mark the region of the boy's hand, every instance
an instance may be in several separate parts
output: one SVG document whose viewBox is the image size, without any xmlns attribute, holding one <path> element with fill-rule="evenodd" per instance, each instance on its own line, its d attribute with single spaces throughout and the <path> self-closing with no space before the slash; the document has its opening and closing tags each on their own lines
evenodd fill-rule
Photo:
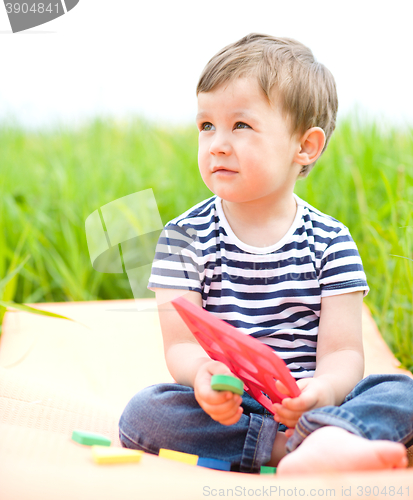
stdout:
<svg viewBox="0 0 413 500">
<path fill-rule="evenodd" d="M 232 375 L 227 366 L 220 362 L 216 361 L 212 361 L 204 364 L 200 367 L 195 378 L 194 385 L 195 398 L 203 410 L 214 420 L 224 425 L 232 425 L 239 421 L 243 411 L 241 406 L 242 401 L 242 397 L 229 391 L 216 391 L 211 388 L 211 379 L 213 375 L 220 374 Z"/>
<path fill-rule="evenodd" d="M 275 412 L 274 416 L 274 420 L 283 424 L 290 428 L 286 433 L 288 437 L 294 432 L 290 429 L 294 428 L 302 414 L 312 409 L 334 404 L 334 395 L 332 387 L 327 381 L 321 378 L 308 378 L 297 381 L 297 384 L 301 391 L 300 396 L 293 398 L 287 397 L 280 403 L 275 403 L 272 408 Z M 287 394 L 289 390 L 278 380 L 275 385 L 280 392 Z"/>
</svg>

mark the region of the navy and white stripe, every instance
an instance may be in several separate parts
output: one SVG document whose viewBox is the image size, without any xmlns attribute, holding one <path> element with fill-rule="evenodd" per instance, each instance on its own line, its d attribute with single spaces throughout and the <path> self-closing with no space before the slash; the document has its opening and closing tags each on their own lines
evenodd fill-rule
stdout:
<svg viewBox="0 0 413 500">
<path fill-rule="evenodd" d="M 202 294 L 204 308 L 239 329 L 273 348 L 286 363 L 295 378 L 311 377 L 315 369 L 317 337 L 322 297 L 363 290 L 366 296 L 369 290 L 358 250 L 347 228 L 337 220 L 322 213 L 294 195 L 297 202 L 297 211 L 295 219 L 287 234 L 276 244 L 265 248 L 250 246 L 239 240 L 233 232 L 224 215 L 220 198 L 215 196 L 200 203 L 166 225 L 159 239 L 148 287 L 194 290 Z"/>
</svg>

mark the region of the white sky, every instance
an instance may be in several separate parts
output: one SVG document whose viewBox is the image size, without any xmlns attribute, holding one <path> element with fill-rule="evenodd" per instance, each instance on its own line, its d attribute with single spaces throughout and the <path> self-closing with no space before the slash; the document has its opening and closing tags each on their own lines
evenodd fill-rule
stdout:
<svg viewBox="0 0 413 500">
<path fill-rule="evenodd" d="M 251 32 L 258 32 L 295 38 L 309 46 L 318 60 L 326 65 L 336 77 L 340 103 L 339 116 L 357 104 L 373 116 L 397 123 L 413 123 L 412 77 L 413 43 L 411 24 L 413 17 L 413 1 L 409 0 L 346 0 L 293 0 L 207 0 L 144 1 L 134 0 L 81 0 L 75 8 L 60 18 L 25 32 L 13 34 L 2 1 L 0 5 L 0 120 L 12 115 L 24 126 L 53 125 L 56 121 L 74 123 L 98 113 L 108 113 L 117 117 L 140 113 L 153 120 L 176 123 L 193 122 L 196 111 L 195 87 L 200 73 L 209 58 L 224 46 Z"/>
</svg>

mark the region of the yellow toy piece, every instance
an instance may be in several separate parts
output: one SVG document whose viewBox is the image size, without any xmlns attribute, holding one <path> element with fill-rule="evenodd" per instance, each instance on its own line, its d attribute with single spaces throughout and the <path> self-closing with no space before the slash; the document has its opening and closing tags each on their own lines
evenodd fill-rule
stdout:
<svg viewBox="0 0 413 500">
<path fill-rule="evenodd" d="M 196 455 L 189 454 L 161 448 L 159 451 L 159 456 L 165 458 L 181 462 L 192 465 L 197 465 L 198 459 L 199 457 Z"/>
<path fill-rule="evenodd" d="M 94 445 L 92 448 L 92 453 L 93 459 L 96 463 L 101 464 L 127 463 L 134 462 L 139 462 L 144 452 L 139 450 L 134 450 L 125 448 L 111 447 L 100 446 Z"/>
</svg>

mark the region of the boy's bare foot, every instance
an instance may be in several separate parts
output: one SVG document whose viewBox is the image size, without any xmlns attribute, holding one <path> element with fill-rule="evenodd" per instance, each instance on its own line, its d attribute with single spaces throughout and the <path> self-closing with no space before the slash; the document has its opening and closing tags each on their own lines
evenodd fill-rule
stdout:
<svg viewBox="0 0 413 500">
<path fill-rule="evenodd" d="M 296 450 L 282 458 L 277 468 L 277 474 L 282 475 L 302 473 L 314 473 L 340 471 L 352 471 L 405 468 L 408 463 L 406 450 L 403 444 L 383 440 L 371 441 L 353 434 L 341 428 L 329 426 L 319 428 L 310 434 Z"/>
</svg>

